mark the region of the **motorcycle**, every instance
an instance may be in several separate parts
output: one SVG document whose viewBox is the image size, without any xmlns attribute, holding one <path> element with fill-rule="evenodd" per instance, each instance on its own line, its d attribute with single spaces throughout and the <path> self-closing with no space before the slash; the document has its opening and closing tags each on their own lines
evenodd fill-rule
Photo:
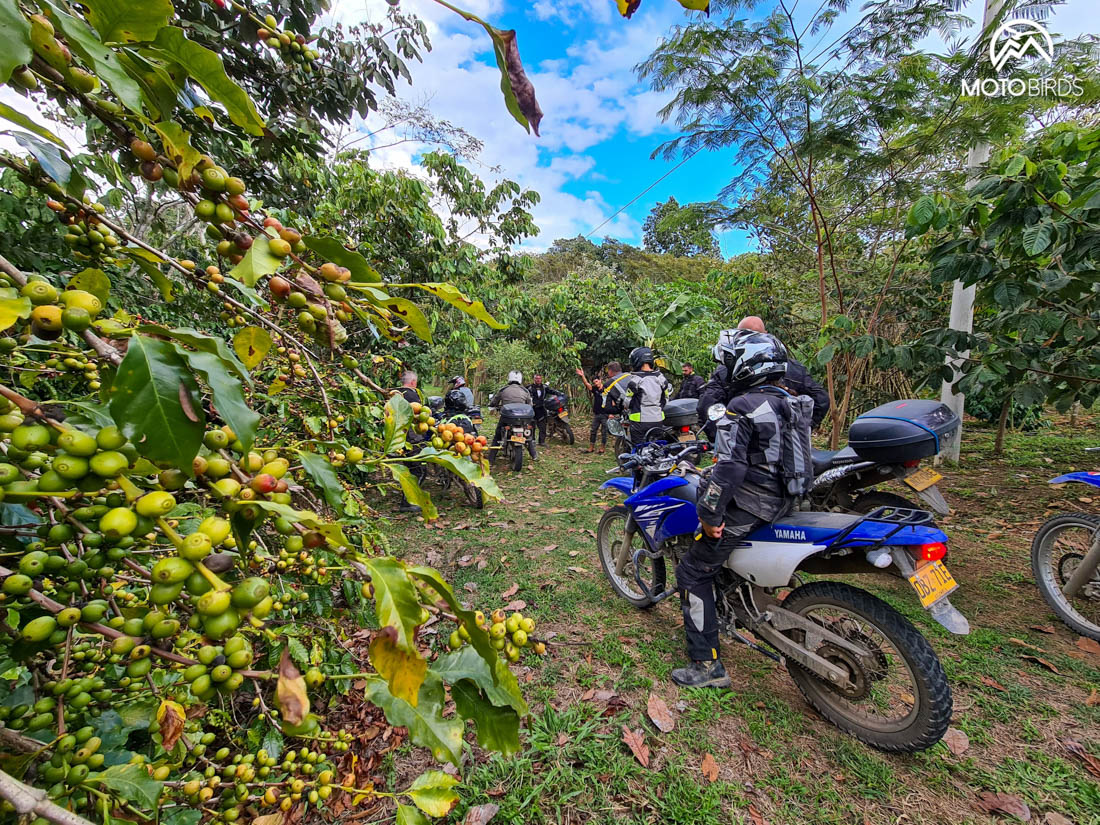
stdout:
<svg viewBox="0 0 1100 825">
<path fill-rule="evenodd" d="M 849 430 L 849 443 L 837 451 L 812 450 L 814 481 L 808 500 L 810 509 L 865 514 L 883 506 L 920 509 L 918 503 L 890 491 L 877 489 L 877 485 L 898 479 L 938 515 L 949 515 L 950 508 L 938 486 L 944 476 L 930 467 L 921 467 L 922 460 L 938 454 L 942 441 L 953 434 L 960 424 L 957 415 L 946 406 L 936 401 L 905 399 L 879 406 L 856 418 Z M 725 406 L 716 403 L 707 410 L 708 420 L 715 421 L 725 414 Z"/>
<path fill-rule="evenodd" d="M 882 751 L 913 752 L 932 747 L 946 732 L 952 716 L 951 691 L 935 651 L 915 627 L 895 609 L 864 590 L 836 581 L 801 582 L 799 573 L 821 575 L 881 573 L 894 566 L 910 582 L 922 606 L 944 627 L 957 635 L 969 633 L 968 621 L 949 601 L 958 585 L 942 561 L 948 537 L 934 525 L 931 512 L 884 506 L 864 515 L 796 511 L 750 533 L 725 564 L 716 582 L 718 615 L 721 631 L 785 666 L 808 703 L 841 730 Z M 604 512 L 596 534 L 601 566 L 616 593 L 638 608 L 649 608 L 677 592 L 666 584 L 667 563 L 676 564 L 700 531 L 695 502 L 710 473 L 689 460 L 702 444 L 648 444 L 620 458 L 632 475 L 610 479 L 600 486 L 625 492 L 625 502 Z"/>
<path fill-rule="evenodd" d="M 437 464 L 425 462 L 425 480 L 437 483 L 444 491 L 450 491 L 456 484 L 460 487 L 467 502 L 476 509 L 484 509 L 484 499 L 482 490 L 478 487 Z M 429 408 L 438 423 L 453 423 L 463 428 L 464 432 L 479 434 L 473 415 L 473 410 L 462 412 L 445 410 L 443 397 L 431 396 L 428 400 Z"/>
<path fill-rule="evenodd" d="M 668 402 L 664 408 L 665 419 L 657 423 L 645 434 L 643 443 L 694 443 L 706 437 L 704 429 L 698 425 L 698 399 L 678 399 Z M 630 443 L 629 431 L 618 418 L 610 418 L 606 425 L 608 433 L 615 438 L 616 452 L 639 447 Z M 719 417 L 725 413 L 725 407 L 721 405 L 714 405 L 711 411 L 716 411 Z"/>
<path fill-rule="evenodd" d="M 1065 513 L 1048 518 L 1039 528 L 1032 542 L 1031 555 L 1032 571 L 1041 594 L 1048 605 L 1063 623 L 1080 635 L 1100 641 L 1100 516 L 1082 513 Z M 1049 480 L 1050 484 L 1081 483 L 1100 488 L 1100 471 L 1080 471 L 1065 474 Z M 1098 452 L 1100 448 L 1091 448 L 1089 452 Z"/>
<path fill-rule="evenodd" d="M 524 447 L 528 450 L 532 459 L 537 458 L 534 425 L 534 408 L 528 404 L 516 403 L 518 404 L 503 404 L 500 409 L 499 443 L 493 445 L 494 460 L 502 458 L 510 463 L 513 470 L 517 472 L 522 471 Z"/>
<path fill-rule="evenodd" d="M 558 434 L 567 444 L 573 445 L 575 441 L 575 434 L 569 422 L 569 397 L 566 393 L 555 390 L 547 395 L 545 403 L 548 419 L 548 438 Z"/>
</svg>

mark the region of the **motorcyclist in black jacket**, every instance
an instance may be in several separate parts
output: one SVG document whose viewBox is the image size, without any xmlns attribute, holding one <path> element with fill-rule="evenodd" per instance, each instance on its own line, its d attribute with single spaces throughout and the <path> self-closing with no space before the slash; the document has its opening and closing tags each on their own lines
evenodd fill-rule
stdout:
<svg viewBox="0 0 1100 825">
<path fill-rule="evenodd" d="M 792 503 L 783 479 L 783 445 L 786 438 L 799 438 L 808 451 L 810 399 L 792 396 L 783 386 L 787 365 L 786 348 L 773 335 L 745 331 L 720 339 L 714 353 L 725 365 L 731 397 L 717 426 L 714 466 L 696 502 L 701 532 L 676 567 L 676 580 L 680 593 L 690 664 L 671 673 L 676 684 L 695 687 L 727 687 L 731 683 L 720 659 L 714 587 L 715 578 L 738 543 L 756 527 L 782 516 Z"/>
<path fill-rule="evenodd" d="M 830 408 L 830 402 L 828 392 L 811 375 L 805 366 L 788 356 L 784 384 L 794 395 L 805 395 L 813 399 L 814 405 L 811 425 L 815 430 L 826 416 Z M 700 392 L 698 409 L 701 423 L 707 435 L 713 440 L 715 433 L 715 423 L 708 420 L 707 415 L 708 409 L 715 404 L 725 405 L 729 399 L 729 388 L 727 378 L 727 368 L 723 365 L 719 365 L 710 376 L 710 380 L 703 386 Z M 762 319 L 756 316 L 748 316 L 739 323 L 738 330 L 745 330 L 762 333 L 766 332 Z M 720 341 L 728 340 L 736 334 L 735 329 L 721 332 Z"/>
<path fill-rule="evenodd" d="M 695 372 L 692 364 L 685 362 L 682 366 L 683 381 L 672 400 L 694 398 L 699 398 L 702 389 L 705 383 L 703 377 Z"/>
</svg>

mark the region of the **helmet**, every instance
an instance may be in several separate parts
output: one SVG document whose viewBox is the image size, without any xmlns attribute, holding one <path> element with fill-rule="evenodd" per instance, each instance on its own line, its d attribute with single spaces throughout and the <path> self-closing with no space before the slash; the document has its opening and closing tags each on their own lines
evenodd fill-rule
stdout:
<svg viewBox="0 0 1100 825">
<path fill-rule="evenodd" d="M 652 349 L 645 346 L 641 346 L 632 350 L 629 357 L 632 370 L 640 370 L 643 365 L 647 363 L 655 367 L 655 358 Z"/>
<path fill-rule="evenodd" d="M 458 388 L 466 386 L 466 380 L 461 376 L 456 376 L 448 381 L 448 384 Z"/>
<path fill-rule="evenodd" d="M 468 409 L 468 402 L 466 396 L 459 389 L 455 389 L 448 392 L 445 397 L 445 408 L 463 412 Z"/>
<path fill-rule="evenodd" d="M 727 381 L 735 389 L 746 389 L 763 383 L 769 379 L 784 375 L 787 369 L 788 356 L 785 346 L 774 335 L 745 330 L 723 331 L 714 349 L 714 356 L 727 368 Z"/>
<path fill-rule="evenodd" d="M 519 371 L 509 371 L 507 378 L 508 383 L 515 383 L 519 384 L 522 383 L 522 373 Z"/>
</svg>

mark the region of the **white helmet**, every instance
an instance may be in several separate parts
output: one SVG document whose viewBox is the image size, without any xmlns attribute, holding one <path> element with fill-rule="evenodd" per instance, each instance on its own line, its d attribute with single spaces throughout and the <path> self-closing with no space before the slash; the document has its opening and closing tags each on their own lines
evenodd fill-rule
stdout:
<svg viewBox="0 0 1100 825">
<path fill-rule="evenodd" d="M 723 331 L 714 349 L 715 358 L 727 368 L 727 384 L 738 390 L 756 386 L 769 379 L 784 375 L 787 370 L 788 355 L 785 346 L 774 335 L 747 330 L 735 330 L 732 335 L 727 335 L 728 331 Z"/>
<path fill-rule="evenodd" d="M 507 380 L 509 384 L 513 383 L 520 384 L 522 383 L 522 373 L 519 371 L 510 371 L 507 376 Z"/>
</svg>

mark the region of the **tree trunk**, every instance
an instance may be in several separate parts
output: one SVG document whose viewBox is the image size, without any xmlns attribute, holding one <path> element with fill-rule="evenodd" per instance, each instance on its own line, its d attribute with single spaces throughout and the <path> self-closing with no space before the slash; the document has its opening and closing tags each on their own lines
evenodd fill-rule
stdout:
<svg viewBox="0 0 1100 825">
<path fill-rule="evenodd" d="M 998 426 L 993 452 L 994 456 L 998 457 L 1002 456 L 1004 439 L 1008 419 L 1011 408 L 1011 397 L 1004 399 L 999 417 Z"/>
</svg>

